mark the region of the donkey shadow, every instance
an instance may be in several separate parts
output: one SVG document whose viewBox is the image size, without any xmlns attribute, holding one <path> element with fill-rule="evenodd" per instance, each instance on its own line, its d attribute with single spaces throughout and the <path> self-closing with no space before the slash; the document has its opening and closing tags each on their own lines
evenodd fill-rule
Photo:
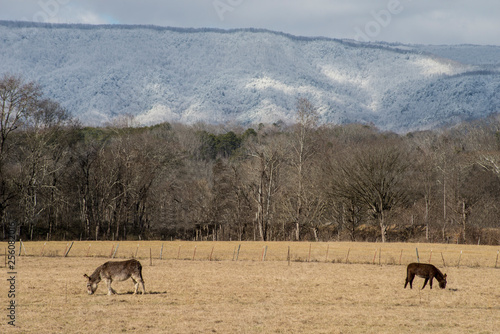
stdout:
<svg viewBox="0 0 500 334">
<path fill-rule="evenodd" d="M 149 291 L 145 294 L 156 295 L 160 295 L 167 294 L 167 291 Z M 134 293 L 134 291 L 130 291 L 126 292 L 122 294 L 117 294 L 120 295 L 133 295 Z"/>
</svg>

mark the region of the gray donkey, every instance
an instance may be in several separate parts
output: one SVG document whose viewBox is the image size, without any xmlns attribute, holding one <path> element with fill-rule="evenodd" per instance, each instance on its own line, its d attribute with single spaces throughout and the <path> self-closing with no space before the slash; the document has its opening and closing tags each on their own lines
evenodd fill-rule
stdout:
<svg viewBox="0 0 500 334">
<path fill-rule="evenodd" d="M 108 295 L 115 294 L 117 293 L 111 286 L 112 280 L 123 281 L 131 278 L 135 285 L 135 290 L 134 294 L 138 294 L 139 282 L 142 286 L 143 294 L 145 293 L 144 281 L 142 277 L 142 266 L 139 261 L 132 259 L 132 260 L 113 262 L 107 262 L 97 268 L 90 277 L 86 274 L 83 275 L 87 280 L 87 290 L 89 295 L 92 295 L 96 290 L 100 281 L 103 280 L 106 282 L 108 289 Z"/>
</svg>

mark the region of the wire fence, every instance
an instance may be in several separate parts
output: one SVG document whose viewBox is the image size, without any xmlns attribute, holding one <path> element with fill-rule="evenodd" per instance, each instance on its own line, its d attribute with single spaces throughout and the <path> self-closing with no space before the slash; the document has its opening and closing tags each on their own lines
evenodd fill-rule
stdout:
<svg viewBox="0 0 500 334">
<path fill-rule="evenodd" d="M 435 244 L 378 243 L 348 242 L 201 242 L 175 241 L 123 241 L 119 242 L 103 241 L 78 241 L 28 242 L 18 241 L 16 245 L 16 256 L 43 257 L 67 257 L 71 258 L 88 257 L 94 257 L 116 259 L 149 259 L 151 263 L 158 260 L 221 261 L 287 261 L 289 264 L 293 262 L 320 262 L 358 264 L 389 265 L 406 265 L 412 262 L 431 263 L 441 267 L 483 267 L 500 268 L 499 259 L 500 250 L 492 246 Z M 3 243 L 0 247 L 4 248 L 5 266 L 7 265 L 7 244 Z"/>
</svg>

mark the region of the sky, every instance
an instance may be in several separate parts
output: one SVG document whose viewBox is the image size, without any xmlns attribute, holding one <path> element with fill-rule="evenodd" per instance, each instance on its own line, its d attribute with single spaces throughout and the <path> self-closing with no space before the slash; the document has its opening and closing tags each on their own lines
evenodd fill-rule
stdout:
<svg viewBox="0 0 500 334">
<path fill-rule="evenodd" d="M 500 45 L 500 0 L 494 0 L 236 0 L 0 0 L 0 20 L 28 21 L 58 23 L 115 24 L 151 25 L 175 27 L 232 29 L 237 28 L 260 28 L 283 32 L 299 36 L 318 36 L 365 41 L 375 41 L 396 42 L 410 44 L 463 44 Z"/>
</svg>

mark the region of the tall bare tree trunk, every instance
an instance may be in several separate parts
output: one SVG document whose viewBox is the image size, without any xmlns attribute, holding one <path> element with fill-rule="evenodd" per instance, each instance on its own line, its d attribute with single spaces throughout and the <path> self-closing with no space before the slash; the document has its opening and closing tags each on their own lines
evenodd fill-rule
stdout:
<svg viewBox="0 0 500 334">
<path fill-rule="evenodd" d="M 446 205 L 447 207 L 446 198 L 446 180 L 444 170 L 443 171 L 443 220 L 442 237 L 444 241 L 445 239 L 445 230 L 447 222 L 447 214 Z"/>
<path fill-rule="evenodd" d="M 305 130 L 303 126 L 301 129 L 301 138 L 299 144 L 299 152 L 298 156 L 299 160 L 298 167 L 298 180 L 297 197 L 296 220 L 296 240 L 300 242 L 300 236 L 301 214 L 302 210 L 303 176 L 303 161 L 304 139 L 305 135 L 304 134 Z"/>
<path fill-rule="evenodd" d="M 466 204 L 464 198 L 462 201 L 462 216 L 463 234 L 463 240 L 465 244 L 466 242 L 466 223 L 467 219 L 466 210 Z"/>
<path fill-rule="evenodd" d="M 426 194 L 425 199 L 425 213 L 424 218 L 426 229 L 426 241 L 429 241 L 429 198 Z"/>
<path fill-rule="evenodd" d="M 381 211 L 379 220 L 381 232 L 381 239 L 382 243 L 385 243 L 386 241 L 386 234 L 387 228 L 385 224 L 385 219 L 383 211 L 382 213 Z"/>
</svg>

